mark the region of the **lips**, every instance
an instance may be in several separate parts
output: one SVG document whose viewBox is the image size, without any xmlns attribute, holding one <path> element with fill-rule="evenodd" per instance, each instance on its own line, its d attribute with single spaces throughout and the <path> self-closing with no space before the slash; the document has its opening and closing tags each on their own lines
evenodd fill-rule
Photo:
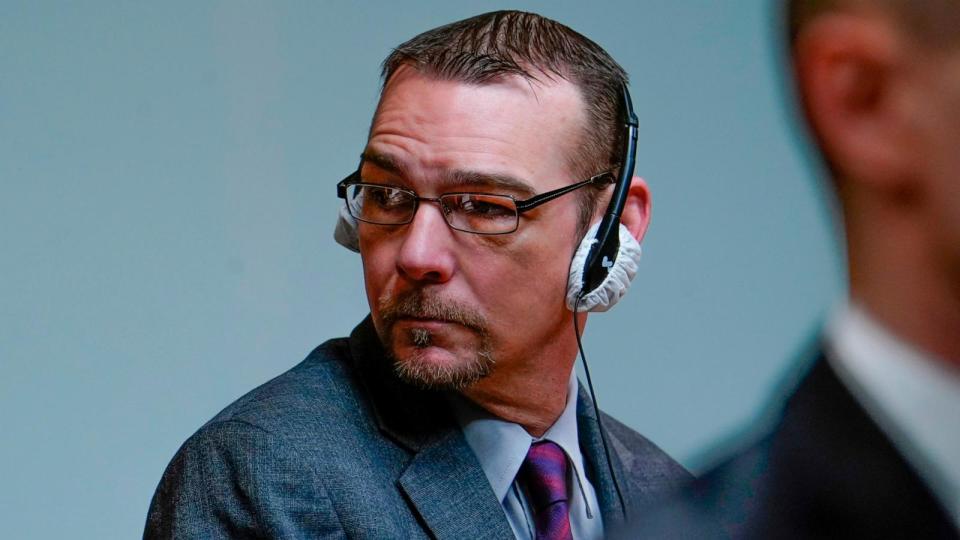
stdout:
<svg viewBox="0 0 960 540">
<path fill-rule="evenodd" d="M 462 326 L 459 322 L 443 319 L 423 317 L 403 316 L 396 320 L 395 324 L 404 324 L 413 325 L 426 328 L 438 328 L 443 326 L 452 324 Z"/>
</svg>

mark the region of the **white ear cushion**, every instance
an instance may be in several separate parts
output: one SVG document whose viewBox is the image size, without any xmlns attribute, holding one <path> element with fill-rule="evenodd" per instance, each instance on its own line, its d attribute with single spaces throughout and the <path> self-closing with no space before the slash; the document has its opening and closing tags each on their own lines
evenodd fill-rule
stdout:
<svg viewBox="0 0 960 540">
<path fill-rule="evenodd" d="M 617 257 L 607 276 L 601 285 L 581 299 L 578 307 L 580 312 L 603 312 L 608 310 L 624 296 L 636 274 L 642 251 L 640 244 L 621 223 L 619 227 L 619 237 L 620 243 Z M 584 237 L 573 258 L 569 275 L 566 302 L 568 309 L 575 312 L 577 305 L 577 298 L 581 290 L 584 268 L 591 246 L 598 241 L 595 237 L 599 226 L 599 222 L 591 227 Z"/>
<path fill-rule="evenodd" d="M 340 208 L 337 222 L 334 233 L 334 238 L 337 243 L 355 252 L 359 252 L 359 245 L 357 227 L 357 221 L 349 213 L 345 205 Z"/>
</svg>

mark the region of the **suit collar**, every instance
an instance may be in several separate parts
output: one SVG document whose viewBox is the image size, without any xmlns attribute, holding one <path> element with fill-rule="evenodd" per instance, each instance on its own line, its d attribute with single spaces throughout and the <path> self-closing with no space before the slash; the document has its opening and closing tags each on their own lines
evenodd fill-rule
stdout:
<svg viewBox="0 0 960 540">
<path fill-rule="evenodd" d="M 422 447 L 399 479 L 399 484 L 428 527 L 436 538 L 510 538 L 513 534 L 500 503 L 493 491 L 475 456 L 466 443 L 460 430 L 447 430 L 444 436 Z"/>
<path fill-rule="evenodd" d="M 377 426 L 384 434 L 406 449 L 415 452 L 435 441 L 455 425 L 444 396 L 441 392 L 418 389 L 399 380 L 396 376 L 378 337 L 369 315 L 351 333 L 349 342 L 352 360 L 361 384 L 365 388 Z"/>
<path fill-rule="evenodd" d="M 923 525 L 923 530 L 951 530 L 954 538 L 956 531 L 947 511 L 845 385 L 821 352 L 785 405 L 780 422 L 771 437 L 765 487 L 774 503 L 786 505 L 785 500 L 821 500 L 822 513 L 849 516 L 851 530 L 867 529 L 885 531 L 885 535 L 898 536 L 897 529 L 905 524 Z M 784 493 L 781 486 L 791 486 L 790 493 Z"/>
<path fill-rule="evenodd" d="M 618 497 L 611 474 L 611 468 L 619 481 L 622 494 L 628 507 L 634 506 L 631 502 L 636 496 L 636 487 L 628 481 L 629 477 L 626 472 L 632 467 L 631 459 L 630 452 L 625 449 L 620 441 L 607 430 L 610 460 L 609 465 L 603 447 L 603 442 L 597 421 L 597 413 L 588 394 L 581 385 L 578 392 L 577 417 L 579 436 L 588 477 L 595 489 L 605 530 L 613 530 L 623 524 L 623 509 Z"/>
<path fill-rule="evenodd" d="M 946 508 L 952 509 L 953 519 L 960 528 L 960 371 L 949 368 L 946 362 L 930 355 L 895 335 L 861 306 L 850 304 L 836 313 L 829 326 L 826 341 L 828 362 L 845 386 L 894 444 L 911 465 L 915 467 Z"/>
<path fill-rule="evenodd" d="M 452 414 L 448 400 L 443 393 L 418 389 L 399 381 L 393 373 L 369 316 L 350 335 L 351 356 L 371 402 L 371 408 L 379 429 L 387 436 L 412 453 L 413 457 L 396 482 L 415 511 L 435 538 L 505 538 L 513 535 L 499 500 L 493 492 L 479 462 L 467 443 Z"/>
</svg>

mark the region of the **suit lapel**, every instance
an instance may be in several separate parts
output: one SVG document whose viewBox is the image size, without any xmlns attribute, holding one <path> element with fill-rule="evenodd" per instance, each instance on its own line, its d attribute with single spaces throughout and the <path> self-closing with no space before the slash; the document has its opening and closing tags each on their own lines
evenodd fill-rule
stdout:
<svg viewBox="0 0 960 540">
<path fill-rule="evenodd" d="M 369 317 L 351 333 L 351 352 L 363 385 L 367 388 L 374 416 L 381 432 L 412 454 L 412 459 L 396 481 L 412 508 L 435 538 L 510 538 L 513 534 L 500 503 L 492 490 L 479 462 L 467 443 L 451 412 L 450 405 L 444 394 L 416 389 L 397 380 L 387 361 Z"/>
<path fill-rule="evenodd" d="M 771 439 L 768 469 L 765 473 L 764 486 L 771 516 L 775 516 L 779 525 L 800 530 L 815 524 L 822 528 L 824 524 L 845 532 L 848 537 L 864 537 L 957 538 L 956 531 L 946 512 L 911 466 L 838 377 L 824 355 L 820 356 L 788 401 L 781 421 Z M 816 505 L 802 504 L 797 501 L 817 501 Z"/>
<path fill-rule="evenodd" d="M 605 529 L 612 530 L 619 527 L 623 522 L 623 511 L 610 472 L 611 466 L 620 482 L 621 492 L 628 507 L 633 505 L 629 502 L 633 499 L 633 486 L 626 481 L 624 458 L 618 451 L 618 442 L 611 436 L 608 441 L 610 448 L 610 467 L 608 464 L 596 418 L 596 412 L 588 395 L 581 385 L 579 391 L 577 409 L 578 432 L 580 443 L 587 469 L 587 474 L 596 492 Z"/>
<path fill-rule="evenodd" d="M 506 538 L 514 536 L 503 510 L 478 462 L 459 429 L 451 429 L 443 437 L 420 449 L 406 470 L 399 479 L 399 483 L 410 501 L 436 538 Z"/>
</svg>

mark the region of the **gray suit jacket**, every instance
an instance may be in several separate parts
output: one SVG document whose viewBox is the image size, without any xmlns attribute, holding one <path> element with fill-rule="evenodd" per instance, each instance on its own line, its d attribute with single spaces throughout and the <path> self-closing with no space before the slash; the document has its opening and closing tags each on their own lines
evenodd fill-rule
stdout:
<svg viewBox="0 0 960 540">
<path fill-rule="evenodd" d="M 512 538 L 512 533 L 502 509 L 442 394 L 413 388 L 395 379 L 368 317 L 346 338 L 328 341 L 312 352 L 302 363 L 231 404 L 184 443 L 165 472 L 152 501 L 144 538 Z M 654 500 L 657 494 L 689 479 L 688 473 L 652 443 L 605 414 L 612 460 L 628 506 Z M 621 510 L 609 474 L 595 420 L 595 412 L 582 390 L 578 399 L 578 430 L 589 476 L 596 487 L 603 521 L 609 526 L 619 522 Z"/>
</svg>

